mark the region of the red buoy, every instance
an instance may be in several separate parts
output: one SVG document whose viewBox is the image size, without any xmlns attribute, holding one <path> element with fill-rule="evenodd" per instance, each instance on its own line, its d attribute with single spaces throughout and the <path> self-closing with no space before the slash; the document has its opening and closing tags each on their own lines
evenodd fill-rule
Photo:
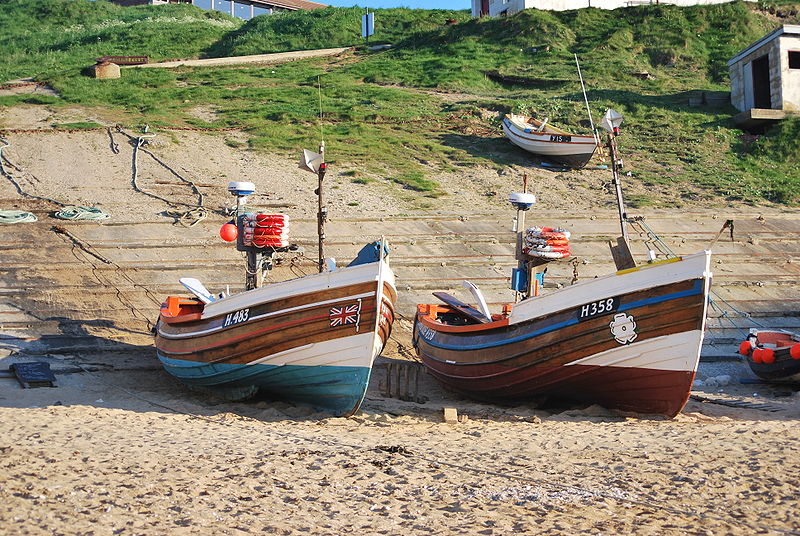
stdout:
<svg viewBox="0 0 800 536">
<path fill-rule="evenodd" d="M 763 361 L 763 349 L 761 348 L 757 348 L 753 350 L 752 354 L 752 358 L 755 363 L 762 363 Z"/>
<path fill-rule="evenodd" d="M 792 346 L 790 350 L 790 354 L 791 358 L 796 360 L 800 360 L 800 344 L 796 344 Z"/>
<path fill-rule="evenodd" d="M 230 242 L 236 241 L 238 234 L 238 230 L 236 225 L 231 222 L 222 225 L 219 233 L 221 238 L 225 241 Z"/>
<path fill-rule="evenodd" d="M 769 348 L 763 348 L 762 351 L 762 360 L 764 364 L 771 364 L 775 363 L 775 359 L 774 350 Z"/>
<path fill-rule="evenodd" d="M 742 355 L 747 356 L 749 355 L 752 348 L 752 346 L 749 340 L 746 340 L 741 343 L 739 347 L 739 353 Z"/>
</svg>

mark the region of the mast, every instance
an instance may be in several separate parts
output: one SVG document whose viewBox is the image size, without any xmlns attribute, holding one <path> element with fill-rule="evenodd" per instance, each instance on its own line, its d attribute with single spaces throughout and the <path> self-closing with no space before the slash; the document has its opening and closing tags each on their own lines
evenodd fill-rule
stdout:
<svg viewBox="0 0 800 536">
<path fill-rule="evenodd" d="M 319 153 L 321 160 L 317 173 L 318 177 L 318 187 L 316 192 L 318 197 L 318 269 L 320 273 L 324 271 L 325 267 L 324 247 L 325 233 L 325 223 L 327 220 L 327 209 L 324 196 L 323 183 L 324 177 L 327 169 L 327 165 L 324 161 L 325 153 L 324 154 L 325 146 L 324 140 L 320 142 Z"/>
<path fill-rule="evenodd" d="M 596 142 L 599 147 L 600 141 L 593 120 L 592 115 L 589 104 L 585 86 L 580 66 L 578 59 L 577 54 L 574 54 L 575 59 L 580 82 L 590 124 Z"/>
<path fill-rule="evenodd" d="M 622 192 L 619 170 L 622 166 L 622 159 L 619 159 L 616 148 L 616 137 L 620 129 L 614 128 L 608 135 L 608 146 L 610 153 L 612 168 L 612 184 L 614 185 L 617 202 L 621 232 L 622 236 L 627 243 L 628 237 L 627 228 L 625 224 L 627 220 L 627 215 Z"/>
<path fill-rule="evenodd" d="M 318 211 L 317 215 L 318 231 L 318 269 L 321 274 L 325 269 L 324 243 L 325 237 L 325 224 L 327 220 L 327 210 L 324 193 L 324 177 L 327 170 L 327 165 L 325 162 L 325 146 L 323 129 L 322 124 L 322 107 L 321 84 L 318 77 L 319 97 L 319 116 L 320 138 L 319 152 L 317 153 L 304 149 L 299 164 L 300 168 L 316 174 L 318 178 L 318 185 L 315 193 L 318 198 Z"/>
<path fill-rule="evenodd" d="M 612 164 L 612 182 L 615 189 L 621 233 L 616 245 L 609 242 L 611 252 L 618 270 L 632 268 L 636 266 L 635 262 L 631 254 L 626 224 L 628 219 L 623 197 L 619 170 L 623 167 L 623 162 L 617 153 L 616 139 L 620 132 L 619 128 L 625 118 L 613 109 L 608 109 L 600 122 L 600 126 L 608 132 L 608 147 Z"/>
</svg>

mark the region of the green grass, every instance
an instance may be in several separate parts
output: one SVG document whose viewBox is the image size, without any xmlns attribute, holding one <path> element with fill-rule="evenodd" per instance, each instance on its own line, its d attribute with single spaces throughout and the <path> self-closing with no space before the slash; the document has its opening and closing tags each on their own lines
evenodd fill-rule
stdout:
<svg viewBox="0 0 800 536">
<path fill-rule="evenodd" d="M 101 128 L 104 126 L 95 122 L 88 121 L 89 122 L 56 123 L 51 126 L 56 129 L 69 130 L 91 130 Z"/>
<path fill-rule="evenodd" d="M 81 73 L 100 55 L 146 55 L 159 59 L 251 54 L 360 44 L 360 8 L 336 8 L 259 17 L 247 22 L 185 5 L 121 7 L 99 0 L 9 0 L 0 8 L 0 81 L 29 76 L 50 83 L 60 97 L 21 95 L 0 97 L 0 105 L 34 104 L 52 107 L 78 105 L 116 113 L 123 122 L 136 125 L 217 127 L 240 126 L 248 132 L 250 149 L 292 154 L 302 147 L 313 148 L 324 135 L 330 162 L 343 168 L 359 167 L 364 175 L 351 175 L 351 183 L 366 184 L 379 175 L 423 196 L 441 196 L 440 186 L 427 177 L 433 171 L 456 171 L 473 165 L 503 166 L 530 163 L 530 157 L 507 143 L 499 127 L 499 118 L 508 111 L 538 115 L 574 132 L 589 132 L 586 112 L 577 78 L 573 53 L 579 56 L 595 121 L 610 106 L 625 115 L 620 147 L 632 175 L 625 180 L 676 193 L 670 201 L 679 205 L 682 199 L 712 203 L 734 200 L 800 204 L 796 121 L 787 121 L 752 143 L 744 144 L 732 123 L 733 107 L 691 107 L 688 100 L 700 91 L 728 91 L 726 60 L 777 26 L 776 15 L 785 23 L 797 23 L 798 4 L 781 0 L 757 4 L 735 3 L 681 8 L 662 4 L 613 10 L 587 9 L 568 12 L 527 11 L 502 19 L 471 19 L 467 11 L 390 9 L 376 11 L 376 33 L 370 43 L 391 42 L 393 48 L 374 52 L 360 46 L 345 56 L 275 65 L 222 68 L 123 69 L 120 80 L 96 80 Z M 534 80 L 532 87 L 499 84 L 485 75 L 490 70 Z M 191 111 L 198 106 L 214 108 L 213 121 L 199 120 Z M 643 194 L 631 203 L 642 206 L 657 203 L 657 197 Z M 441 92 L 458 93 L 457 98 L 442 98 Z M 230 146 L 241 147 L 244 142 L 229 140 Z"/>
</svg>

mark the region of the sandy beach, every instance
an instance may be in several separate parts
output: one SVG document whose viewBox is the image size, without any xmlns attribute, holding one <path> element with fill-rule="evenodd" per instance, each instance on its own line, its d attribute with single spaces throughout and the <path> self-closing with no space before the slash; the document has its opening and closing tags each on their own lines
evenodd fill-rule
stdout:
<svg viewBox="0 0 800 536">
<path fill-rule="evenodd" d="M 11 135 L 7 157 L 21 168 L 12 171 L 26 191 L 76 204 L 96 204 L 113 215 L 107 222 L 58 222 L 49 203 L 22 197 L 10 183 L 0 180 L 1 207 L 34 210 L 40 221 L 2 228 L 0 372 L 12 362 L 42 360 L 56 370 L 56 388 L 22 389 L 13 377 L 0 376 L 0 535 L 330 534 L 447 535 L 575 534 L 704 535 L 800 534 L 797 512 L 800 481 L 800 397 L 792 388 L 739 381 L 753 377 L 730 349 L 739 334 L 718 318 L 712 323 L 694 397 L 675 419 L 619 413 L 596 406 L 508 407 L 475 403 L 445 391 L 423 373 L 418 402 L 400 400 L 384 390 L 388 362 L 413 366 L 409 328 L 415 302 L 430 299 L 430 290 L 456 287 L 467 274 L 481 280 L 494 307 L 507 290 L 508 252 L 500 246 L 495 228 L 507 232 L 510 216 L 504 200 L 513 180 L 491 168 L 437 177 L 448 195 L 440 210 L 425 208 L 432 200 L 399 189 L 386 179 L 356 188 L 345 175 L 331 175 L 331 250 L 350 256 L 366 235 L 386 233 L 394 245 L 401 303 L 390 345 L 376 364 L 362 410 L 351 418 L 333 418 L 312 409 L 269 400 L 229 403 L 184 387 L 165 373 L 155 357 L 150 329 L 162 296 L 180 291 L 178 276 L 196 272 L 220 287 L 241 284 L 241 258 L 215 236 L 231 200 L 224 187 L 229 180 L 253 180 L 259 188 L 258 202 L 294 214 L 300 241 L 311 249 L 314 205 L 305 202 L 315 180 L 284 155 L 261 155 L 231 148 L 224 137 L 187 133 L 163 135 L 149 147 L 206 192 L 211 215 L 200 225 L 186 229 L 164 214 L 168 205 L 131 187 L 131 147 L 117 134 L 120 154 L 112 154 L 107 132 Z M 720 242 L 714 283 L 725 298 L 777 321 L 796 322 L 796 244 L 772 241 L 761 257 L 758 248 L 783 228 L 796 230 L 797 213 L 756 207 L 737 211 L 737 242 Z M 604 235 L 615 232 L 614 211 L 600 172 L 581 174 L 580 188 L 545 171 L 529 171 L 546 218 L 577 230 L 576 253 L 583 263 L 553 267 L 551 286 L 609 271 Z M 710 241 L 723 221 L 716 213 L 685 210 L 648 220 L 655 227 L 685 218 L 685 228 L 672 227 L 666 239 L 675 249 L 697 250 Z M 139 178 L 142 190 L 191 205 L 197 199 L 190 190 L 152 161 L 143 158 Z M 56 121 L 40 109 L 15 109 L 0 117 L 5 128 L 40 128 Z M 456 408 L 460 422 L 443 423 L 443 408 Z M 63 109 L 58 120 L 96 119 Z M 51 231 L 54 224 L 68 227 L 72 242 Z M 302 260 L 291 270 L 309 270 L 309 259 Z"/>
<path fill-rule="evenodd" d="M 737 409 L 694 401 L 674 420 L 623 415 L 596 407 L 552 411 L 479 405 L 450 396 L 422 405 L 382 398 L 371 390 L 361 412 L 353 418 L 332 418 L 309 409 L 264 401 L 241 404 L 210 404 L 208 399 L 189 393 L 158 370 L 123 373 L 65 375 L 61 388 L 23 391 L 4 381 L 0 389 L 0 477 L 3 483 L 0 512 L 5 534 L 472 534 L 790 534 L 800 530 L 795 512 L 800 474 L 797 421 L 800 411 L 799 396 L 772 399 L 780 411 Z M 457 407 L 467 419 L 456 424 L 443 424 L 437 404 Z"/>
</svg>

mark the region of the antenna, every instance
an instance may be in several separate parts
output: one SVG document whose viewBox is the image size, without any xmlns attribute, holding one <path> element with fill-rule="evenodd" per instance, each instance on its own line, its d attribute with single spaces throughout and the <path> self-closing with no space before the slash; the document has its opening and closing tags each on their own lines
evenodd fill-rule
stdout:
<svg viewBox="0 0 800 536">
<path fill-rule="evenodd" d="M 588 114 L 592 131 L 595 138 L 597 144 L 599 145 L 599 137 L 595 128 L 588 100 L 584 82 L 581 71 L 580 66 L 578 59 L 577 54 L 574 54 L 575 59 L 580 81 L 584 99 Z"/>
<path fill-rule="evenodd" d="M 321 85 L 321 78 L 318 74 L 318 84 L 319 106 L 319 118 L 320 138 L 322 142 L 322 145 L 324 145 L 324 141 L 323 122 L 322 124 L 323 116 L 322 100 Z"/>
<path fill-rule="evenodd" d="M 319 254 L 318 267 L 320 273 L 324 271 L 326 264 L 324 256 L 324 246 L 325 234 L 324 227 L 327 220 L 327 208 L 325 204 L 323 185 L 323 180 L 328 167 L 325 161 L 325 146 L 323 129 L 322 124 L 322 98 L 320 77 L 318 75 L 319 103 L 319 122 L 321 138 L 318 154 L 304 149 L 299 164 L 300 168 L 311 172 L 317 174 L 318 178 L 318 186 L 315 192 L 318 198 L 318 211 L 317 215 L 318 231 L 318 250 Z"/>
</svg>

